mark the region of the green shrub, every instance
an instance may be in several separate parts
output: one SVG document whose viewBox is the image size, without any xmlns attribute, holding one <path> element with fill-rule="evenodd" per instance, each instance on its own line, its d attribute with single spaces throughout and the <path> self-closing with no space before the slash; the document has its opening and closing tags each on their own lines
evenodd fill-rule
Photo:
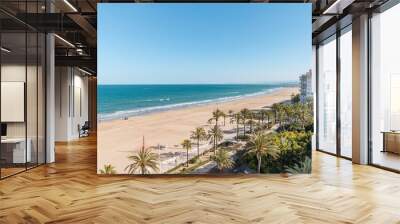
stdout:
<svg viewBox="0 0 400 224">
<path fill-rule="evenodd" d="M 191 159 L 189 161 L 190 164 L 195 164 L 198 160 L 199 159 L 198 156 L 196 156 Z"/>
<path fill-rule="evenodd" d="M 261 173 L 279 173 L 284 172 L 289 167 L 301 166 L 304 162 L 307 157 L 311 158 L 311 132 L 296 132 L 287 131 L 274 134 L 274 143 L 279 147 L 279 153 L 277 158 L 273 158 L 269 156 L 265 156 L 262 158 L 263 164 L 262 162 Z M 252 169 L 257 169 L 257 160 L 255 156 L 244 153 L 237 153 L 240 163 L 244 164 L 244 163 Z"/>
<path fill-rule="evenodd" d="M 247 141 L 251 138 L 250 137 L 249 135 L 240 135 L 237 137 L 235 137 L 236 140 Z"/>
</svg>

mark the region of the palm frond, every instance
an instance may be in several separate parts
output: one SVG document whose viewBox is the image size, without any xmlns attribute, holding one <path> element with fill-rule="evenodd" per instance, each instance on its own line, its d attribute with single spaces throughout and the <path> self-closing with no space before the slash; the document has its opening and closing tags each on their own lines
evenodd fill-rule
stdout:
<svg viewBox="0 0 400 224">
<path fill-rule="evenodd" d="M 211 157 L 213 161 L 217 164 L 218 169 L 222 171 L 222 170 L 227 168 L 231 168 L 234 166 L 234 162 L 231 158 L 229 154 L 225 149 L 220 149 L 216 154 L 216 155 Z"/>
<path fill-rule="evenodd" d="M 134 174 L 138 172 L 136 171 L 140 171 L 140 174 L 147 174 L 151 173 L 151 170 L 155 172 L 159 172 L 158 163 L 157 165 L 158 156 L 157 154 L 152 152 L 151 148 L 143 148 L 135 155 L 128 156 L 128 159 L 132 161 L 132 163 L 128 165 L 125 169 L 128 173 L 129 174 Z"/>
<path fill-rule="evenodd" d="M 110 164 L 105 164 L 103 167 L 103 169 L 100 169 L 100 173 L 103 174 L 114 174 L 116 173 L 115 168 L 116 167 L 114 167 Z"/>
</svg>

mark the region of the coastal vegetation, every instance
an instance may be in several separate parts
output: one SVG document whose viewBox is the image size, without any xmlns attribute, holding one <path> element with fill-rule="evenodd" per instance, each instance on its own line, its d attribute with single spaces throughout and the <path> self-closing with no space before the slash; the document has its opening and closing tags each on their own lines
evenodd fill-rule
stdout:
<svg viewBox="0 0 400 224">
<path fill-rule="evenodd" d="M 103 169 L 100 169 L 100 173 L 103 174 L 116 174 L 116 172 L 115 167 L 110 164 L 105 164 L 103 167 Z"/>
<path fill-rule="evenodd" d="M 136 174 L 138 170 L 142 175 L 151 173 L 151 171 L 156 172 L 160 171 L 159 170 L 158 165 L 158 155 L 155 153 L 153 153 L 151 148 L 145 148 L 143 143 L 143 145 L 139 152 L 136 154 L 128 157 L 128 159 L 132 161 L 132 163 L 128 165 L 125 169 L 125 172 L 126 170 L 128 174 Z"/>
<path fill-rule="evenodd" d="M 208 134 L 208 138 L 213 146 L 214 150 L 214 155 L 216 154 L 217 148 L 218 143 L 223 139 L 223 131 L 219 127 L 218 125 L 214 125 L 210 130 L 209 128 Z"/>
<path fill-rule="evenodd" d="M 234 162 L 226 149 L 220 149 L 216 154 L 216 155 L 211 157 L 212 161 L 214 161 L 215 162 L 217 167 L 220 172 L 223 172 L 224 169 L 232 168 L 234 166 Z"/>
<path fill-rule="evenodd" d="M 181 144 L 184 149 L 186 149 L 186 158 L 187 156 L 186 164 L 188 165 L 186 165 L 188 168 L 189 164 L 189 151 L 192 147 L 191 146 L 191 141 L 189 139 L 185 139 Z"/>
<path fill-rule="evenodd" d="M 298 174 L 311 173 L 312 162 L 311 161 L 310 157 L 307 156 L 303 162 L 299 164 L 296 164 L 292 167 L 287 167 L 286 170 L 289 173 L 294 174 Z"/>
<path fill-rule="evenodd" d="M 211 122 L 215 121 L 215 125 L 218 126 L 218 122 L 221 117 L 226 117 L 225 113 L 222 111 L 218 109 L 216 109 L 216 110 L 212 112 L 212 116 L 208 121 L 209 123 L 213 123 Z M 224 120 L 224 124 L 225 126 L 225 122 Z"/>
<path fill-rule="evenodd" d="M 208 122 L 212 126 L 207 129 L 203 127 L 198 127 L 191 131 L 189 139 L 185 139 L 180 143 L 186 154 L 186 161 L 179 164 L 164 173 L 175 174 L 224 172 L 235 173 L 289 173 L 294 174 L 311 172 L 311 138 L 313 127 L 313 106 L 311 101 L 302 102 L 298 95 L 293 95 L 291 100 L 274 104 L 268 107 L 253 110 L 246 108 L 236 111 L 230 110 L 226 113 L 219 109 L 213 111 Z M 125 168 L 128 174 L 145 174 L 154 173 L 159 171 L 158 163 L 160 159 L 158 155 L 152 152 L 152 148 L 144 148 L 144 142 L 141 150 L 134 155 L 127 157 L 133 162 Z M 115 172 L 109 163 L 99 172 L 107 174 Z M 225 125 L 225 121 L 228 117 L 232 130 L 220 127 Z M 208 140 L 209 147 L 200 151 L 200 145 Z M 191 155 L 192 144 L 196 145 L 197 153 Z"/>
<path fill-rule="evenodd" d="M 266 156 L 271 156 L 269 157 L 276 158 L 278 155 L 278 148 L 276 144 L 274 144 L 273 139 L 269 134 L 268 136 L 265 132 L 259 131 L 261 132 L 255 133 L 252 135 L 250 140 L 247 145 L 247 153 L 255 155 L 257 160 L 257 173 L 261 173 L 261 168 L 262 158 Z"/>
<path fill-rule="evenodd" d="M 191 135 L 191 139 L 195 140 L 196 141 L 197 149 L 197 156 L 200 156 L 199 148 L 200 146 L 200 142 L 206 140 L 207 140 L 207 134 L 204 128 L 200 127 L 199 127 L 192 131 Z"/>
</svg>

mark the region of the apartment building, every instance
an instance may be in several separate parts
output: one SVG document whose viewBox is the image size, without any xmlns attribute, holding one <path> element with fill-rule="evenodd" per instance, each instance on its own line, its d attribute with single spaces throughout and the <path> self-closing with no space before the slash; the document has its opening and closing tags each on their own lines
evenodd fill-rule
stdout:
<svg viewBox="0 0 400 224">
<path fill-rule="evenodd" d="M 299 77 L 300 85 L 300 100 L 304 102 L 305 101 L 308 99 L 312 99 L 313 97 L 313 87 L 312 76 L 311 69 L 304 74 Z"/>
</svg>

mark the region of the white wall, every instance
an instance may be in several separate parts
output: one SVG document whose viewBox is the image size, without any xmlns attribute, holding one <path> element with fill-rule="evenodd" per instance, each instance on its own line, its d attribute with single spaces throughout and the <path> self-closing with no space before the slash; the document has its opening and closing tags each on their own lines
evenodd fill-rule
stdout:
<svg viewBox="0 0 400 224">
<path fill-rule="evenodd" d="M 80 75 L 83 73 L 79 73 L 77 76 L 76 73 L 77 69 L 75 72 L 73 85 L 75 87 L 73 88 L 74 92 L 73 91 L 74 96 L 71 96 L 74 101 L 75 102 L 71 103 L 73 105 L 72 112 L 71 127 L 72 127 L 71 131 L 71 135 L 75 138 L 79 137 L 78 126 L 78 125 L 82 126 L 85 122 L 86 121 L 88 121 L 88 78 Z"/>
<path fill-rule="evenodd" d="M 55 98 L 55 141 L 68 141 L 79 138 L 78 125 L 83 125 L 88 119 L 88 78 L 81 72 L 75 68 L 69 67 L 56 67 Z"/>
<path fill-rule="evenodd" d="M 68 101 L 69 101 L 68 89 L 70 84 L 70 80 L 69 69 L 66 67 L 56 67 L 55 70 L 55 128 L 55 141 L 68 141 L 69 126 L 68 122 L 69 112 L 69 105 Z"/>
</svg>

